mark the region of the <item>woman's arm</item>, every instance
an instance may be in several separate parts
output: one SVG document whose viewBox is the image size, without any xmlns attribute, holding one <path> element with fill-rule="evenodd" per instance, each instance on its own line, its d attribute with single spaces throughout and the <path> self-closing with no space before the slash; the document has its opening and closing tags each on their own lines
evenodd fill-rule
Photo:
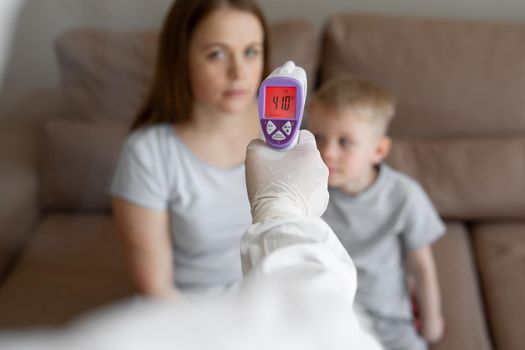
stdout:
<svg viewBox="0 0 525 350">
<path fill-rule="evenodd" d="M 407 265 L 414 278 L 416 290 L 416 295 L 420 316 L 422 336 L 431 344 L 438 342 L 443 337 L 444 327 L 444 322 L 441 309 L 441 303 L 439 287 L 435 265 L 431 247 L 427 245 L 421 248 L 409 252 L 407 256 Z"/>
<path fill-rule="evenodd" d="M 117 198 L 113 198 L 112 205 L 114 214 L 123 245 L 129 268 L 140 293 L 144 295 L 159 298 L 175 298 L 179 295 L 173 284 L 173 274 L 172 255 L 167 211 L 161 211 L 148 209 Z"/>
</svg>

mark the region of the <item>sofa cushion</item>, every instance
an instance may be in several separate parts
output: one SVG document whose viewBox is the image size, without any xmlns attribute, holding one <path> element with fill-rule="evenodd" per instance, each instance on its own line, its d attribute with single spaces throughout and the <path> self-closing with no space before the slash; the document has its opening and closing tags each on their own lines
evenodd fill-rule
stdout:
<svg viewBox="0 0 525 350">
<path fill-rule="evenodd" d="M 443 139 L 418 140 L 408 139 L 394 139 L 392 151 L 387 160 L 393 167 L 405 172 L 419 181 L 430 196 L 441 215 L 447 218 L 470 220 L 510 219 L 525 218 L 525 137 L 503 138 Z"/>
<path fill-rule="evenodd" d="M 110 215 L 106 214 L 91 214 L 86 212 L 77 214 L 65 213 L 48 214 L 33 231 L 32 238 L 27 244 L 17 265 L 17 269 L 35 268 L 65 271 L 75 271 L 87 274 L 101 272 L 120 274 L 127 274 L 124 257 L 115 224 Z"/>
<path fill-rule="evenodd" d="M 510 223 L 497 223 L 474 225 L 472 229 L 474 246 L 479 268 L 482 284 L 495 345 L 496 349 L 522 349 L 525 342 L 525 324 L 522 319 L 525 312 L 525 304 L 523 300 L 523 294 L 525 290 L 525 221 Z"/>
<path fill-rule="evenodd" d="M 433 245 L 433 252 L 435 257 L 442 299 L 442 305 L 446 326 L 444 338 L 437 346 L 432 347 L 432 350 L 449 349 L 476 350 L 487 350 L 491 349 L 485 315 L 482 305 L 475 264 L 472 254 L 469 236 L 464 225 L 456 222 L 447 222 L 447 234 Z"/>
<path fill-rule="evenodd" d="M 119 152 L 120 146 L 127 134 L 127 126 L 119 123 L 89 123 L 69 121 L 55 121 L 46 124 L 41 177 L 41 200 L 45 209 L 67 209 L 71 210 L 80 209 L 108 211 L 110 206 L 109 202 L 108 187 L 114 164 Z"/>
<path fill-rule="evenodd" d="M 418 136 L 505 135 L 525 132 L 525 101 L 523 94 L 525 87 L 525 24 L 476 22 L 378 16 L 374 15 L 342 14 L 331 18 L 325 27 L 321 63 L 321 80 L 325 81 L 346 72 L 354 74 L 373 80 L 390 88 L 398 97 L 398 112 L 392 126 L 392 134 L 403 136 Z"/>
<path fill-rule="evenodd" d="M 10 257 L 17 253 L 30 233 L 40 216 L 40 205 L 38 197 L 38 182 L 36 173 L 27 169 L 15 169 L 7 171 L 0 170 L 0 261 L 0 281 L 2 278 L 2 274 Z"/>
<path fill-rule="evenodd" d="M 0 329 L 43 325 L 48 326 L 65 322 L 84 313 L 133 295 L 134 287 L 124 266 L 122 252 L 112 220 L 109 215 L 48 215 L 35 230 L 33 239 L 29 243 L 14 271 L 9 276 L 0 290 Z"/>
<path fill-rule="evenodd" d="M 9 260 L 20 248 L 40 214 L 40 205 L 38 195 L 37 161 L 40 154 L 39 146 L 41 142 L 41 129 L 15 122 L 1 122 L 0 127 L 0 280 Z"/>
<path fill-rule="evenodd" d="M 141 33 L 82 30 L 67 31 L 58 38 L 55 45 L 63 89 L 65 93 L 69 108 L 78 112 L 78 117 L 94 120 L 129 120 L 133 118 L 147 92 L 147 88 L 153 73 L 157 37 L 156 33 Z"/>
<path fill-rule="evenodd" d="M 158 34 L 154 33 L 121 32 L 101 31 L 83 29 L 65 32 L 56 41 L 56 49 L 63 88 L 71 109 L 76 110 L 80 118 L 92 120 L 128 120 L 133 118 L 147 92 L 148 85 L 152 78 Z M 282 64 L 285 60 L 292 59 L 304 67 L 310 77 L 315 77 L 318 55 L 318 39 L 315 27 L 309 21 L 298 19 L 292 19 L 275 23 L 270 26 L 270 40 L 272 44 L 270 66 L 273 67 Z"/>
<path fill-rule="evenodd" d="M 44 326 L 61 325 L 91 311 L 111 305 L 118 301 L 131 296 L 133 292 L 130 282 L 125 276 L 105 273 L 100 273 L 88 275 L 71 271 L 49 270 L 41 270 L 33 268 L 28 268 L 10 276 L 10 278 L 0 290 L 0 327 L 4 332 L 11 328 L 22 328 Z"/>
<path fill-rule="evenodd" d="M 13 256 L 13 254 L 12 250 L 4 248 L 5 247 L 0 246 L 0 285 L 1 285 L 7 273 L 7 269 L 9 268 L 11 260 Z"/>
</svg>

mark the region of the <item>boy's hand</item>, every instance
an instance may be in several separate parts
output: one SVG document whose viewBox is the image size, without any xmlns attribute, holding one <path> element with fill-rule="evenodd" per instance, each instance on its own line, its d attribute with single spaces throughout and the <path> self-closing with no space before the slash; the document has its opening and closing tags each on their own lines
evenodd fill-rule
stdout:
<svg viewBox="0 0 525 350">
<path fill-rule="evenodd" d="M 260 139 L 254 140 L 248 145 L 246 159 L 246 181 L 253 219 L 253 223 L 261 222 L 267 219 L 296 216 L 321 216 L 326 209 L 329 197 L 327 188 L 328 170 L 323 162 L 317 149 L 314 136 L 308 131 L 302 129 L 299 135 L 298 144 L 292 149 L 288 151 L 277 151 L 270 148 Z"/>
<path fill-rule="evenodd" d="M 422 320 L 421 327 L 421 334 L 428 344 L 432 345 L 438 343 L 442 338 L 444 334 L 445 326 L 444 318 L 440 317 L 430 321 Z"/>
</svg>

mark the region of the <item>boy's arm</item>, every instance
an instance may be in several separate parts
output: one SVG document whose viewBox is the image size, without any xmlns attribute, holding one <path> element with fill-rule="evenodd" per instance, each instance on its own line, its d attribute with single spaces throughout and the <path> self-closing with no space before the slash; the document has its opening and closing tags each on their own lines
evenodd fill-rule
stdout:
<svg viewBox="0 0 525 350">
<path fill-rule="evenodd" d="M 416 290 L 416 295 L 421 324 L 421 335 L 431 344 L 436 343 L 442 338 L 444 330 L 444 322 L 441 309 L 441 303 L 438 280 L 431 246 L 427 245 L 407 253 L 407 265 L 414 278 Z"/>
</svg>

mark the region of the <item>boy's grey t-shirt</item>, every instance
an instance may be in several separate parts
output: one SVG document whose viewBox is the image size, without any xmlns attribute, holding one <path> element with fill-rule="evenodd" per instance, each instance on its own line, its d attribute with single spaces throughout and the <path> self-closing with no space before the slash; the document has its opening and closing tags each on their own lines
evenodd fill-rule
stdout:
<svg viewBox="0 0 525 350">
<path fill-rule="evenodd" d="M 332 228 L 353 260 L 358 273 L 358 286 L 355 302 L 366 309 L 373 317 L 408 320 L 412 318 L 411 303 L 405 281 L 405 253 L 432 243 L 445 233 L 444 225 L 427 195 L 416 181 L 384 164 L 379 166 L 379 174 L 373 185 L 365 191 L 355 196 L 330 188 L 330 201 L 323 218 Z"/>
<path fill-rule="evenodd" d="M 139 130 L 131 134 L 123 145 L 112 180 L 110 192 L 114 196 L 120 197 L 140 206 L 152 209 L 169 211 L 174 257 L 174 282 L 180 290 L 202 289 L 228 286 L 239 282 L 242 276 L 240 257 L 240 239 L 251 224 L 251 213 L 246 191 L 244 165 L 228 169 L 217 168 L 198 159 L 182 142 L 171 124 L 162 124 Z"/>
</svg>

